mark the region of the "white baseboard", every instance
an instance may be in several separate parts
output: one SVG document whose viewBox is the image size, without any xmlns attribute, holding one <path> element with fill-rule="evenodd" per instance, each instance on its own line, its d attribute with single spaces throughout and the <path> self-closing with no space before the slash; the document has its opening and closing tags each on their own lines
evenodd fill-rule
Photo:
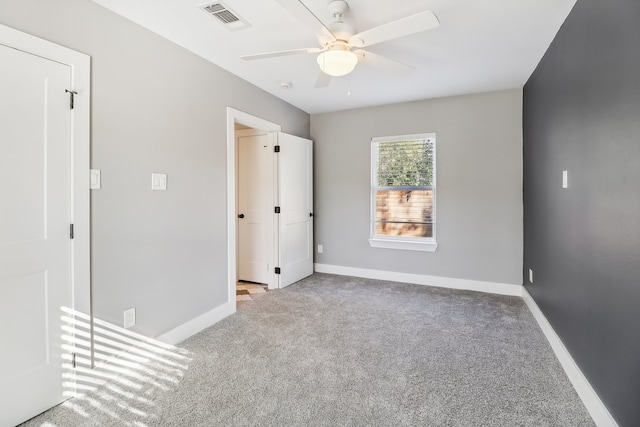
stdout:
<svg viewBox="0 0 640 427">
<path fill-rule="evenodd" d="M 562 367 L 591 416 L 598 427 L 617 427 L 618 425 L 609 412 L 577 365 L 564 345 L 534 300 L 524 287 L 522 290 L 522 297 L 545 335 Z"/>
<path fill-rule="evenodd" d="M 366 269 L 316 263 L 314 266 L 315 272 L 350 276 L 391 281 L 446 288 L 475 291 L 489 293 L 512 296 L 522 296 L 522 285 L 480 281 L 414 274 Z"/>
<path fill-rule="evenodd" d="M 228 302 L 185 323 L 155 338 L 157 340 L 168 344 L 175 345 L 204 329 L 218 322 L 231 314 L 235 313 L 236 309 L 235 298 L 232 302 Z"/>
</svg>

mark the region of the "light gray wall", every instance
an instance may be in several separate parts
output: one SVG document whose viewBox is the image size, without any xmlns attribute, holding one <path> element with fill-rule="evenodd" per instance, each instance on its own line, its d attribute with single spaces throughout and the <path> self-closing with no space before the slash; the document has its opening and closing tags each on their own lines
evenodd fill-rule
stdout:
<svg viewBox="0 0 640 427">
<path fill-rule="evenodd" d="M 324 254 L 315 254 L 317 263 L 418 274 L 522 285 L 522 90 L 514 90 L 438 99 L 315 115 L 311 116 L 311 134 L 315 148 L 315 244 L 324 244 Z M 372 137 L 411 134 L 435 131 L 437 140 L 437 235 L 439 246 L 435 253 L 372 248 L 368 245 L 370 197 L 370 141 Z"/>
<path fill-rule="evenodd" d="M 0 23 L 79 51 L 92 56 L 92 167 L 102 170 L 102 190 L 92 191 L 92 285 L 94 312 L 97 317 L 121 325 L 124 309 L 137 308 L 137 326 L 133 329 L 150 336 L 156 336 L 222 304 L 227 300 L 226 205 L 226 107 L 232 107 L 282 125 L 283 131 L 304 137 L 309 137 L 309 115 L 295 108 L 166 40 L 87 0 L 1 0 L 0 5 Z M 151 172 L 168 173 L 168 192 L 150 191 Z"/>
</svg>

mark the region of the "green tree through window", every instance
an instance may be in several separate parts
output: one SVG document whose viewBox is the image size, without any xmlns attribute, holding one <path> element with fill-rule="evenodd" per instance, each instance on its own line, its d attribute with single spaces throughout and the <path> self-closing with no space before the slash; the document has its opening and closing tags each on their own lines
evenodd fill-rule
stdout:
<svg viewBox="0 0 640 427">
<path fill-rule="evenodd" d="M 433 186 L 433 140 L 425 139 L 423 140 L 414 140 L 391 142 L 384 142 L 378 143 L 377 186 Z"/>
</svg>

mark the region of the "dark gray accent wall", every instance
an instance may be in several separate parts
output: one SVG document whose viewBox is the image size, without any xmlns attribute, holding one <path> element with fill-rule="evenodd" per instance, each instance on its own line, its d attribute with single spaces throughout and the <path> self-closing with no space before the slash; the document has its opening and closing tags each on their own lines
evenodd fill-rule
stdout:
<svg viewBox="0 0 640 427">
<path fill-rule="evenodd" d="M 579 0 L 536 70 L 524 88 L 523 124 L 524 128 L 524 280 L 526 287 L 548 319 L 597 393 L 621 426 L 640 426 L 640 45 L 640 3 L 636 0 Z M 568 189 L 562 189 L 562 170 L 568 170 Z M 534 269 L 534 283 L 528 281 L 528 268 Z"/>
</svg>

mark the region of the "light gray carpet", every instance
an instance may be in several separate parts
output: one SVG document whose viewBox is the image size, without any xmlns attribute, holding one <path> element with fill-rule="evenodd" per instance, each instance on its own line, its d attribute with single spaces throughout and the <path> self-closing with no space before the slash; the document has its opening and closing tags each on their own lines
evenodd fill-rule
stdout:
<svg viewBox="0 0 640 427">
<path fill-rule="evenodd" d="M 283 290 L 270 292 L 226 319 L 183 342 L 173 355 L 165 355 L 144 368 L 139 376 L 128 374 L 127 379 L 100 389 L 84 400 L 73 399 L 29 421 L 27 426 L 259 426 L 590 426 L 594 425 L 525 304 L 518 298 L 321 274 L 317 274 Z"/>
</svg>

